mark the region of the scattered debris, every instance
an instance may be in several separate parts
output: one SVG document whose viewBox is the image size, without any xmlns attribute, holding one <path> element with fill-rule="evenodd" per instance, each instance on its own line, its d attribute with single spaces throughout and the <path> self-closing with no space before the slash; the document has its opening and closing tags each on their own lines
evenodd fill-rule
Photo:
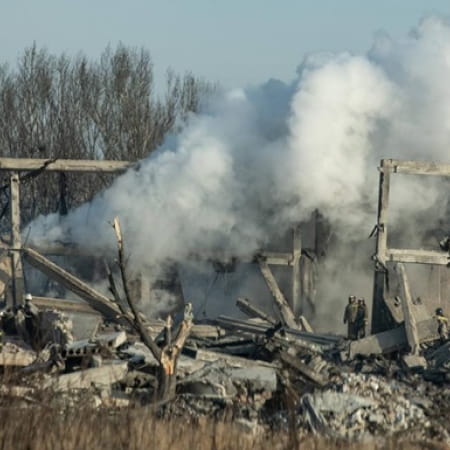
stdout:
<svg viewBox="0 0 450 450">
<path fill-rule="evenodd" d="M 384 435 L 407 431 L 419 439 L 434 438 L 450 444 L 450 424 L 440 419 L 450 400 L 450 343 L 424 304 L 414 301 L 403 262 L 447 264 L 448 254 L 387 248 L 387 235 L 383 223 L 388 193 L 385 180 L 379 187 L 385 201 L 380 203 L 373 317 L 376 333 L 363 338 L 366 328 L 356 334 L 351 326 L 347 337 L 315 332 L 304 315 L 299 301 L 302 288 L 298 280 L 307 276 L 300 270 L 304 265 L 299 226 L 295 227 L 293 253 L 261 253 L 250 259 L 256 263 L 273 298 L 274 309 L 270 314 L 249 299 L 239 298 L 236 305 L 246 315 L 246 319 L 223 316 L 200 320 L 194 317 L 190 302 L 173 318 L 169 313 L 164 320 L 149 320 L 137 309 L 139 299 L 128 278 L 123 240 L 118 217 L 113 224 L 117 242 L 116 281 L 113 269 L 107 264 L 109 288 L 113 299 L 99 292 L 31 247 L 22 247 L 19 231 L 20 214 L 14 214 L 12 243 L 14 270 L 1 267 L 13 282 L 14 301 L 1 314 L 3 336 L 0 357 L 0 368 L 6 376 L 0 387 L 0 398 L 15 398 L 27 404 L 38 402 L 42 391 L 52 392 L 51 398 L 69 405 L 78 396 L 87 394 L 96 408 L 119 408 L 133 406 L 150 406 L 161 414 L 223 417 L 232 414 L 237 424 L 253 435 L 267 428 L 295 427 L 296 431 L 317 433 L 333 438 L 362 439 L 370 435 Z M 18 300 L 24 287 L 21 256 L 31 265 L 82 298 L 86 302 L 25 295 L 25 306 Z M 290 301 L 281 290 L 270 267 L 271 263 L 293 267 L 294 276 Z M 69 313 L 95 316 L 96 328 L 75 338 Z M 418 171 L 404 162 L 383 160 L 382 181 L 401 167 L 411 173 Z M 394 263 L 399 293 L 389 293 L 387 289 L 387 263 Z M 215 271 L 231 272 L 237 263 L 235 258 L 226 263 L 214 258 Z M 307 298 L 314 298 L 315 286 L 311 272 Z M 442 250 L 449 250 L 447 237 L 440 245 Z M 8 292 L 6 276 L 2 290 Z M 362 317 L 364 326 L 367 320 L 365 311 Z"/>
<path fill-rule="evenodd" d="M 433 318 L 421 316 L 417 324 L 417 349 L 414 353 L 403 324 L 394 329 L 353 341 L 337 336 L 290 328 L 264 312 L 253 306 L 247 301 L 239 300 L 245 310 L 259 318 L 237 319 L 220 316 L 213 320 L 204 319 L 190 328 L 198 331 L 186 334 L 185 320 L 192 320 L 189 308 L 178 326 L 169 320 L 148 322 L 138 314 L 142 330 L 133 322 L 118 331 L 112 330 L 97 331 L 81 340 L 60 339 L 55 331 L 64 315 L 55 310 L 40 309 L 37 335 L 47 337 L 41 341 L 42 348 L 37 352 L 23 341 L 20 330 L 6 334 L 0 356 L 0 367 L 20 370 L 15 384 L 1 386 L 0 397 L 14 398 L 29 405 L 39 401 L 39 392 L 43 389 L 51 390 L 55 399 L 74 398 L 82 393 L 91 393 L 93 407 L 116 408 L 152 404 L 166 414 L 198 416 L 209 415 L 220 417 L 232 408 L 235 420 L 251 433 L 266 427 L 289 427 L 293 407 L 297 429 L 334 438 L 362 439 L 370 435 L 395 433 L 412 429 L 420 438 L 437 437 L 450 443 L 447 426 L 436 419 L 440 413 L 438 407 L 444 400 L 441 387 L 450 381 L 450 342 L 442 344 L 435 329 L 433 341 Z M 171 398 L 161 394 L 161 370 L 175 381 Z M 170 357 L 174 355 L 172 345 L 178 353 L 174 364 L 164 360 L 163 351 Z M 404 313 L 415 315 L 413 310 Z"/>
</svg>

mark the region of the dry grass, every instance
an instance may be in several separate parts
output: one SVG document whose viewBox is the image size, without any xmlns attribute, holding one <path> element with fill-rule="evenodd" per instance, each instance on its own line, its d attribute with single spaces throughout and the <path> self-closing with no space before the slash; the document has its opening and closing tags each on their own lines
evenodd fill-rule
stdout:
<svg viewBox="0 0 450 450">
<path fill-rule="evenodd" d="M 285 430 L 270 430 L 259 427 L 250 431 L 232 419 L 233 414 L 224 414 L 220 420 L 204 417 L 195 417 L 189 416 L 162 418 L 151 407 L 133 406 L 121 409 L 112 409 L 94 407 L 92 392 L 79 395 L 66 394 L 57 396 L 48 391 L 36 389 L 40 382 L 39 374 L 30 385 L 31 378 L 22 379 L 12 372 L 0 375 L 2 387 L 0 401 L 0 449 L 27 450 L 42 450 L 46 449 L 77 450 L 81 449 L 100 450 L 144 449 L 149 450 L 247 450 L 260 449 L 264 450 L 311 449 L 387 450 L 430 449 L 442 450 L 450 447 L 436 442 L 413 441 L 413 433 L 407 432 L 399 436 L 375 438 L 367 441 L 350 443 L 342 440 L 334 440 L 310 434 L 300 434 L 292 428 Z M 21 386 L 34 386 L 33 395 L 28 395 L 27 392 L 16 394 L 14 390 L 19 381 Z"/>
<path fill-rule="evenodd" d="M 351 444 L 344 442 L 331 441 L 309 435 L 298 438 L 299 442 L 295 442 L 291 433 L 262 431 L 255 433 L 246 432 L 232 422 L 216 421 L 205 418 L 201 420 L 185 419 L 158 419 L 150 409 L 142 408 L 115 412 L 76 407 L 62 413 L 44 405 L 23 407 L 8 405 L 0 409 L 0 449 L 30 450 L 53 449 L 71 450 L 80 449 L 121 449 L 176 450 L 187 449 L 200 450 L 213 449 L 217 450 L 284 449 L 322 449 L 326 448 L 347 449 L 390 449 L 394 450 L 427 448 L 434 449 L 442 449 L 447 448 L 437 443 L 412 442 L 398 438 L 392 438 L 386 441 L 376 440 Z"/>
</svg>

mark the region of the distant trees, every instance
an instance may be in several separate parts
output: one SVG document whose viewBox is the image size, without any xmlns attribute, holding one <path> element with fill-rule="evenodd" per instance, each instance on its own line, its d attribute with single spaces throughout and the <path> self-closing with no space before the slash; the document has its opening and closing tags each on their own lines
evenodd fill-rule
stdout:
<svg viewBox="0 0 450 450">
<path fill-rule="evenodd" d="M 2 156 L 19 157 L 136 160 L 146 157 L 160 144 L 165 134 L 179 122 L 184 120 L 189 112 L 197 112 L 203 97 L 212 94 L 215 87 L 196 78 L 190 73 L 181 76 L 168 71 L 164 95 L 157 95 L 153 74 L 153 67 L 150 55 L 146 50 L 119 45 L 116 49 L 106 48 L 98 61 L 90 61 L 82 54 L 72 59 L 65 55 L 55 56 L 33 46 L 25 50 L 16 68 L 12 70 L 5 66 L 0 66 L 0 147 Z M 89 199 L 100 189 L 108 184 L 112 178 L 104 176 L 73 174 L 61 175 L 44 173 L 35 180 L 29 178 L 22 186 L 23 219 L 27 221 L 39 214 L 59 210 L 64 213 L 67 208 L 73 207 Z M 4 204 L 8 201 L 6 188 L 0 192 L 0 202 Z"/>
</svg>

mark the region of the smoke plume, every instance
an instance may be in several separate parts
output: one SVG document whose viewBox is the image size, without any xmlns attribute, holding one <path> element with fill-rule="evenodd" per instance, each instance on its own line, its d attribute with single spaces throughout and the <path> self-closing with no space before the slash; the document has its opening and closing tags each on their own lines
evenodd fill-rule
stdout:
<svg viewBox="0 0 450 450">
<path fill-rule="evenodd" d="M 69 241 L 100 253 L 110 253 L 115 244 L 109 224 L 116 215 L 120 217 L 131 264 L 138 266 L 144 264 L 156 265 L 167 260 L 185 261 L 191 253 L 221 251 L 238 256 L 251 254 L 285 232 L 294 222 L 307 221 L 314 210 L 318 208 L 330 222 L 337 238 L 329 273 L 325 267 L 326 289 L 319 288 L 319 297 L 342 303 L 348 293 L 348 276 L 338 273 L 344 263 L 365 281 L 368 273 L 361 274 L 361 261 L 368 267 L 367 237 L 376 220 L 378 165 L 380 158 L 416 159 L 450 162 L 450 24 L 435 16 L 423 19 L 405 38 L 394 40 L 386 34 L 378 34 L 366 55 L 353 55 L 349 53 L 308 55 L 299 66 L 296 78 L 291 84 L 272 79 L 258 87 L 224 92 L 205 106 L 204 113 L 190 117 L 179 133 L 168 137 L 158 150 L 116 180 L 111 187 L 86 204 L 72 211 L 64 218 L 54 215 L 40 217 L 30 224 L 31 238 L 34 242 L 54 240 Z M 445 182 L 404 177 L 393 188 L 390 221 L 410 240 L 434 225 L 429 219 L 445 219 L 448 197 Z M 364 255 L 357 255 L 357 242 L 363 242 Z M 355 263 L 344 262 L 343 256 L 352 258 Z M 364 294 L 370 298 L 370 286 L 366 286 Z"/>
</svg>

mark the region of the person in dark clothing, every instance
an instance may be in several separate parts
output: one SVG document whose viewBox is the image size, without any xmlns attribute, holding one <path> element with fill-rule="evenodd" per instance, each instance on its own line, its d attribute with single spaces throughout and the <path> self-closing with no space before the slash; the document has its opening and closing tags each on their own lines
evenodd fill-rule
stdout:
<svg viewBox="0 0 450 450">
<path fill-rule="evenodd" d="M 438 329 L 437 329 L 441 342 L 444 343 L 448 340 L 448 318 L 445 316 L 442 308 L 437 308 L 435 312 L 435 317 L 437 321 L 438 325 Z"/>
<path fill-rule="evenodd" d="M 347 338 L 353 340 L 357 338 L 356 333 L 356 321 L 358 306 L 356 302 L 356 296 L 349 296 L 348 303 L 346 306 L 344 314 L 343 323 L 347 325 Z"/>
<path fill-rule="evenodd" d="M 368 321 L 368 313 L 366 304 L 364 298 L 358 299 L 358 303 L 356 321 L 356 338 L 359 339 L 365 337 L 366 333 L 366 329 Z"/>
</svg>

